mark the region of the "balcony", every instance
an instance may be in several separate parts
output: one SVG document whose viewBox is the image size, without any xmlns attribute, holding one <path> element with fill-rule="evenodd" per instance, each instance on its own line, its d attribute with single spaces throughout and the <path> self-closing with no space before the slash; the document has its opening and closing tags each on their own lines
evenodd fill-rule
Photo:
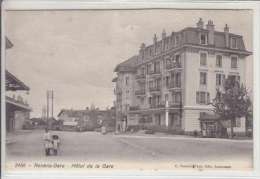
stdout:
<svg viewBox="0 0 260 179">
<path fill-rule="evenodd" d="M 169 83 L 169 85 L 167 85 L 167 89 L 180 89 L 181 87 L 181 83 L 179 82 L 177 83 Z"/>
<path fill-rule="evenodd" d="M 129 110 L 132 111 L 140 110 L 140 107 L 138 106 L 131 106 L 130 105 Z"/>
<path fill-rule="evenodd" d="M 151 92 L 160 92 L 161 88 L 160 86 L 156 87 L 150 87 L 149 90 Z"/>
<path fill-rule="evenodd" d="M 165 104 L 159 103 L 161 104 L 150 104 L 150 108 L 165 108 Z"/>
<path fill-rule="evenodd" d="M 23 109 L 30 110 L 29 104 L 21 98 L 20 99 L 18 98 L 19 99 L 12 98 L 8 96 L 6 96 L 6 103 L 11 104 L 17 107 L 19 107 Z"/>
<path fill-rule="evenodd" d="M 140 89 L 142 90 L 137 90 L 135 91 L 135 95 L 140 96 L 141 95 L 145 95 L 145 89 Z"/>
<path fill-rule="evenodd" d="M 181 68 L 181 63 L 169 63 L 171 64 L 166 64 L 166 69 L 168 70 L 177 69 L 181 69 L 182 67 Z"/>
<path fill-rule="evenodd" d="M 162 73 L 158 70 L 156 71 L 151 71 L 147 73 L 150 75 L 160 75 Z"/>
<path fill-rule="evenodd" d="M 137 81 L 138 80 L 145 79 L 145 74 L 139 74 L 137 75 L 136 76 Z"/>
</svg>

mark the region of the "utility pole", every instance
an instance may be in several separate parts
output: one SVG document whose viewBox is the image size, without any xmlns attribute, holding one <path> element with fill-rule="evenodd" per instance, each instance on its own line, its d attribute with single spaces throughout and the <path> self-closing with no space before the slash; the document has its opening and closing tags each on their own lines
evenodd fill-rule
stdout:
<svg viewBox="0 0 260 179">
<path fill-rule="evenodd" d="M 51 108 L 52 112 L 51 115 L 52 113 L 52 120 L 53 118 L 53 112 L 54 108 L 53 104 L 54 98 L 54 93 L 52 89 L 51 92 L 51 100 L 52 110 Z"/>
<path fill-rule="evenodd" d="M 49 115 L 51 114 L 51 119 L 53 119 L 54 105 L 53 103 L 54 99 L 54 91 L 52 90 L 47 90 L 47 122 L 49 125 L 49 117 L 50 117 Z"/>
<path fill-rule="evenodd" d="M 47 116 L 46 114 L 47 119 L 47 123 L 48 123 L 49 117 L 49 90 L 47 90 Z"/>
</svg>

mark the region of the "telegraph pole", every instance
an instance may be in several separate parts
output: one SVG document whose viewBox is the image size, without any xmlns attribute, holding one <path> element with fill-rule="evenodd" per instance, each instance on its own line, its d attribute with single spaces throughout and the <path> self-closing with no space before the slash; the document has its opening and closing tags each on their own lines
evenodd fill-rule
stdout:
<svg viewBox="0 0 260 179">
<path fill-rule="evenodd" d="M 47 116 L 46 114 L 47 119 L 47 123 L 48 123 L 49 117 L 49 90 L 47 90 Z"/>
<path fill-rule="evenodd" d="M 52 90 L 47 90 L 47 121 L 49 121 L 49 117 L 51 117 L 48 115 L 51 115 L 52 120 L 53 119 L 54 107 L 54 101 L 53 103 L 54 99 L 54 91 Z"/>
<path fill-rule="evenodd" d="M 53 112 L 54 108 L 53 104 L 54 98 L 54 93 L 52 89 L 51 92 L 51 100 L 52 110 L 51 108 L 52 112 L 51 115 L 52 113 L 52 120 L 53 118 Z"/>
</svg>

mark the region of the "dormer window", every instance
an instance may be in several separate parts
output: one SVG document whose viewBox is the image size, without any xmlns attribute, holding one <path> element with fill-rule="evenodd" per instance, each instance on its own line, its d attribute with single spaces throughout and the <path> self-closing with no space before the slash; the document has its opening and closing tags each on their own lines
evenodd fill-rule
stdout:
<svg viewBox="0 0 260 179">
<path fill-rule="evenodd" d="M 205 34 L 200 34 L 200 44 L 203 45 L 207 45 L 207 35 Z"/>
<path fill-rule="evenodd" d="M 236 49 L 237 47 L 237 39 L 233 37 L 231 39 L 231 48 Z"/>
</svg>

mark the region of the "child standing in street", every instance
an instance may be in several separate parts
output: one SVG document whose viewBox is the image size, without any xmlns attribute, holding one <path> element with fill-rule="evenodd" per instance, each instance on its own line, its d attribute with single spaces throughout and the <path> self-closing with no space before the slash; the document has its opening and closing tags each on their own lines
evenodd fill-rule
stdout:
<svg viewBox="0 0 260 179">
<path fill-rule="evenodd" d="M 52 138 L 53 149 L 53 153 L 55 156 L 58 155 L 59 146 L 60 144 L 60 140 L 58 135 L 53 135 Z"/>
<path fill-rule="evenodd" d="M 47 127 L 45 130 L 45 132 L 43 137 L 44 141 L 45 153 L 46 156 L 49 156 L 50 155 L 50 151 L 52 147 L 52 142 L 51 135 Z"/>
</svg>

